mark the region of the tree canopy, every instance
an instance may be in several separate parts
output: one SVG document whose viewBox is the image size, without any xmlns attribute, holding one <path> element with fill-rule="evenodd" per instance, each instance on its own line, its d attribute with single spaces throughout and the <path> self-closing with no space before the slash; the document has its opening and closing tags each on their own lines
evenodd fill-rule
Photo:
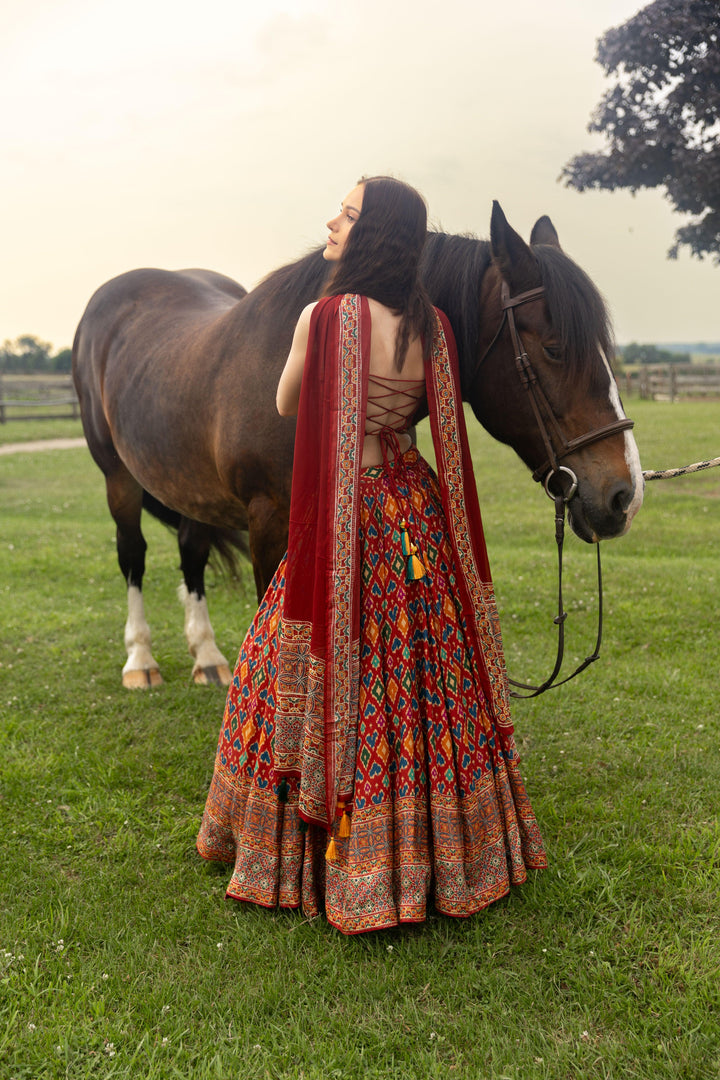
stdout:
<svg viewBox="0 0 720 1080">
<path fill-rule="evenodd" d="M 678 353 L 661 349 L 654 345 L 648 344 L 640 344 L 633 342 L 622 349 L 622 358 L 625 364 L 690 364 L 692 358 L 688 352 Z"/>
<path fill-rule="evenodd" d="M 716 0 L 655 0 L 619 27 L 608 30 L 598 42 L 596 60 L 614 80 L 594 112 L 587 130 L 605 135 L 609 143 L 604 151 L 578 154 L 563 169 L 562 178 L 576 190 L 629 188 L 633 193 L 642 188 L 663 188 L 676 211 L 693 217 L 678 229 L 669 255 L 676 258 L 679 247 L 685 245 L 699 258 L 709 255 L 720 264 L 720 3 Z"/>
<path fill-rule="evenodd" d="M 14 341 L 5 341 L 0 348 L 0 372 L 20 374 L 31 373 L 69 373 L 71 369 L 71 350 L 67 347 L 53 354 L 53 346 L 32 335 L 22 335 Z"/>
</svg>

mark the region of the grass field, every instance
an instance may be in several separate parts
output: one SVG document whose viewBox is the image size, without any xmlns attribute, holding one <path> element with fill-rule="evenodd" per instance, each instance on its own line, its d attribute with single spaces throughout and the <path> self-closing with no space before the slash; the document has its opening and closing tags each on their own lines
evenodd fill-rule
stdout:
<svg viewBox="0 0 720 1080">
<path fill-rule="evenodd" d="M 43 441 L 58 438 L 68 438 L 83 437 L 81 420 L 62 417 L 41 421 L 34 421 L 30 419 L 14 420 L 0 425 L 0 446 L 31 440 Z"/>
<path fill-rule="evenodd" d="M 648 485 L 645 504 L 628 537 L 603 546 L 606 598 L 605 643 L 600 661 L 569 686 L 514 709 L 524 775 L 548 849 L 550 867 L 484 913 L 464 922 L 432 914 L 425 926 L 348 938 L 298 913 L 261 911 L 224 900 L 228 869 L 202 863 L 194 851 L 224 700 L 222 689 L 191 686 L 176 588 L 178 559 L 172 535 L 150 521 L 146 603 L 165 686 L 149 693 L 125 692 L 120 686 L 125 602 L 100 475 L 85 449 L 23 453 L 0 458 L 0 829 L 0 1080 L 108 1078 L 286 1080 L 453 1078 L 468 1080 L 704 1080 L 720 1076 L 720 872 L 718 706 L 720 470 Z M 473 453 L 511 672 L 515 678 L 542 678 L 552 665 L 555 570 L 552 506 L 513 455 L 473 427 Z M 720 454 L 720 405 L 631 403 L 645 469 L 679 465 Z M 596 608 L 593 551 L 572 537 L 567 544 L 566 590 L 570 660 L 592 649 Z M 233 661 L 254 607 L 250 572 L 235 589 L 210 576 L 209 601 L 219 645 Z"/>
</svg>

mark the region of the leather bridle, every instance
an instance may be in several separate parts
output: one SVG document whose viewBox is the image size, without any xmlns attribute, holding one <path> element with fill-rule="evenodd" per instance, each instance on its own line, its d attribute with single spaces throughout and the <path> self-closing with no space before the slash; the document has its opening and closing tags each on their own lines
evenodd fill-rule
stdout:
<svg viewBox="0 0 720 1080">
<path fill-rule="evenodd" d="M 543 298 L 545 291 L 543 285 L 511 297 L 508 284 L 503 280 L 501 285 L 502 319 L 496 333 L 480 358 L 473 374 L 470 386 L 472 392 L 479 377 L 483 363 L 498 341 L 507 323 L 515 355 L 515 363 L 522 384 L 528 396 L 546 450 L 546 459 L 533 473 L 534 480 L 543 482 L 545 491 L 555 504 L 555 530 L 558 553 L 558 613 L 553 620 L 558 627 L 558 646 L 555 664 L 551 675 L 539 686 L 509 679 L 510 684 L 529 693 L 521 694 L 511 690 L 511 696 L 518 698 L 531 698 L 569 681 L 598 659 L 602 638 L 603 614 L 602 578 L 599 541 L 597 545 L 598 599 L 598 631 L 594 651 L 566 678 L 556 681 L 562 666 L 564 654 L 564 627 L 567 616 L 563 606 L 562 583 L 562 553 L 564 537 L 565 507 L 577 491 L 577 477 L 571 469 L 558 463 L 574 452 L 620 432 L 632 429 L 635 423 L 627 418 L 620 419 L 571 440 L 567 439 L 542 388 L 525 349 L 514 316 L 515 307 Z M 568 489 L 554 494 L 548 487 L 552 478 L 562 473 L 569 483 Z"/>
</svg>

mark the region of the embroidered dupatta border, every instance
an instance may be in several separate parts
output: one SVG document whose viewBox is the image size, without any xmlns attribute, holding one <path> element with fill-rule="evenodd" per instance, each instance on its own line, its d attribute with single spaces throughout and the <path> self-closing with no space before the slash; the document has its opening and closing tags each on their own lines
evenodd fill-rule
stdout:
<svg viewBox="0 0 720 1080">
<path fill-rule="evenodd" d="M 430 363 L 426 365 L 426 380 L 432 434 L 446 519 L 462 579 L 463 607 L 467 616 L 482 684 L 498 725 L 512 731 L 509 703 L 508 682 L 494 590 L 492 583 L 461 401 L 458 364 L 452 331 L 445 315 L 438 311 L 441 329 L 434 337 Z"/>
<path fill-rule="evenodd" d="M 331 825 L 339 795 L 351 796 L 354 777 L 359 689 L 359 564 L 358 541 L 359 509 L 358 501 L 362 451 L 369 354 L 363 355 L 361 308 L 368 301 L 356 295 L 344 295 L 339 308 L 340 330 L 337 443 L 336 449 L 337 475 L 332 543 L 333 566 L 332 571 L 333 594 L 330 600 L 331 641 L 333 660 L 326 677 L 325 721 L 326 811 Z"/>
<path fill-rule="evenodd" d="M 294 529 L 292 511 L 289 553 L 311 579 L 288 595 L 279 630 L 278 702 L 274 754 L 277 775 L 301 778 L 299 809 L 302 819 L 330 829 L 339 796 L 351 797 L 353 783 L 359 683 L 359 627 L 358 500 L 369 355 L 364 355 L 363 324 L 369 327 L 369 309 L 363 297 L 348 295 L 320 301 L 313 314 L 301 395 L 296 444 L 296 470 L 302 470 L 306 486 L 313 479 L 321 494 L 308 512 L 297 506 L 298 529 Z"/>
</svg>

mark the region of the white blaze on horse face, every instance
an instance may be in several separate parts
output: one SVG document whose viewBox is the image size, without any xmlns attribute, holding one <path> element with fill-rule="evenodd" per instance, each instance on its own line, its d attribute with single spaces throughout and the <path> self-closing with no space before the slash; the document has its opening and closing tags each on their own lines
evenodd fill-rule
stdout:
<svg viewBox="0 0 720 1080">
<path fill-rule="evenodd" d="M 125 628 L 124 641 L 129 658 L 123 668 L 123 677 L 134 671 L 158 671 L 158 666 L 151 653 L 151 638 L 150 629 L 145 617 L 142 591 L 136 586 L 130 585 L 127 590 L 128 616 Z"/>
<path fill-rule="evenodd" d="M 633 498 L 626 511 L 626 523 L 623 532 L 627 532 L 633 519 L 643 502 L 644 484 L 639 453 L 632 431 L 628 430 L 622 433 L 625 443 L 625 459 L 633 486 L 634 493 Z M 608 373 L 609 381 L 609 393 L 610 403 L 618 419 L 626 418 L 620 398 L 616 380 L 608 360 L 602 349 L 599 349 L 600 355 Z"/>
</svg>

